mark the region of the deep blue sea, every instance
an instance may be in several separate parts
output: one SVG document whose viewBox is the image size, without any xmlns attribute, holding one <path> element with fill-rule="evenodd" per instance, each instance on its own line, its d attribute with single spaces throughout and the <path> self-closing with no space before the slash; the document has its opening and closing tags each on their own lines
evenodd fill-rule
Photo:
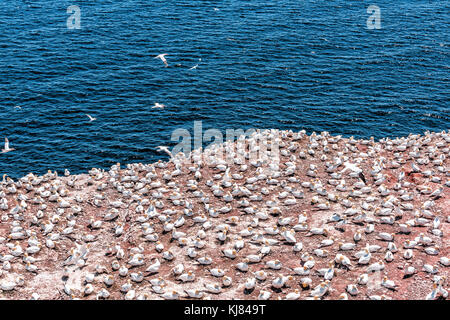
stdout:
<svg viewBox="0 0 450 320">
<path fill-rule="evenodd" d="M 92 167 L 109 168 L 113 163 L 152 162 L 166 157 L 154 150 L 157 145 L 176 145 L 170 141 L 172 131 L 178 128 L 193 130 L 193 121 L 203 121 L 203 129 L 275 128 L 313 131 L 359 137 L 394 137 L 422 132 L 448 130 L 450 122 L 449 101 L 449 39 L 450 1 L 396 0 L 352 1 L 348 0 L 319 1 L 297 0 L 233 0 L 211 1 L 189 0 L 70 0 L 9 0 L 0 2 L 0 139 L 7 137 L 15 151 L 0 155 L 0 172 L 17 178 L 29 172 L 44 173 L 49 169 L 61 171 L 66 167 L 73 173 L 87 172 Z M 67 8 L 72 5 L 80 6 L 81 29 L 67 29 Z M 367 29 L 368 5 L 380 7 L 381 29 Z M 168 68 L 154 56 L 167 52 Z M 156 102 L 164 104 L 166 109 L 150 109 Z M 98 119 L 91 123 L 85 114 L 89 114 Z"/>
</svg>

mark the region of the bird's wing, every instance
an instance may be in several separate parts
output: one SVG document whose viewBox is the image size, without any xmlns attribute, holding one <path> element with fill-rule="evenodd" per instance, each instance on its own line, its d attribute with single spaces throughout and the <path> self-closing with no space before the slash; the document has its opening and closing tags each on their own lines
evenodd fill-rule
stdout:
<svg viewBox="0 0 450 320">
<path fill-rule="evenodd" d="M 363 171 L 359 172 L 359 176 L 364 183 L 365 184 L 366 184 L 366 180 L 364 174 L 361 172 Z"/>
<path fill-rule="evenodd" d="M 165 57 L 167 54 L 161 54 L 156 57 L 159 58 L 163 61 L 163 63 L 166 65 L 164 66 L 168 66 L 168 65 L 167 61 Z"/>
<path fill-rule="evenodd" d="M 7 150 L 9 149 L 9 142 L 8 138 L 5 138 L 5 148 L 4 146 L 5 150 Z"/>
<path fill-rule="evenodd" d="M 166 146 L 158 146 L 157 148 L 159 152 L 165 152 L 169 154 L 170 156 L 171 154 L 171 153 Z"/>
</svg>

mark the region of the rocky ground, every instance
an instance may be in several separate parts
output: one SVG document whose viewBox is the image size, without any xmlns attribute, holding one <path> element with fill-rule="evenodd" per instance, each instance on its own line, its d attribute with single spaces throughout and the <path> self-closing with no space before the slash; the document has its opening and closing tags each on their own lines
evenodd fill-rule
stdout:
<svg viewBox="0 0 450 320">
<path fill-rule="evenodd" d="M 115 165 L 108 171 L 93 168 L 88 174 L 74 175 L 50 172 L 42 176 L 29 175 L 15 181 L 5 177 L 0 187 L 0 297 L 8 299 L 319 299 L 443 299 L 447 297 L 449 268 L 450 184 L 449 162 L 450 134 L 445 132 L 376 141 L 331 136 L 325 133 L 308 135 L 286 131 L 264 131 L 241 143 L 230 143 L 217 147 L 223 151 L 238 146 L 228 161 L 220 161 L 211 154 L 196 152 L 188 159 L 175 157 L 171 161 L 148 164 Z M 261 136 L 279 144 L 279 157 L 271 158 L 272 164 L 244 158 L 255 147 L 248 143 Z"/>
</svg>

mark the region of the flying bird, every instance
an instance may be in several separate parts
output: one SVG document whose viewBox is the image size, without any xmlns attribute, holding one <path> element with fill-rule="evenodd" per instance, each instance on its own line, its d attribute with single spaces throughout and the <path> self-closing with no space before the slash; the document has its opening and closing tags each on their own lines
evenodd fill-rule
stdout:
<svg viewBox="0 0 450 320">
<path fill-rule="evenodd" d="M 8 138 L 5 137 L 5 141 L 4 148 L 1 153 L 5 153 L 15 150 L 14 148 L 10 148 L 9 146 L 9 142 Z"/>
<path fill-rule="evenodd" d="M 97 119 L 88 114 L 85 115 L 89 118 L 90 121 L 88 122 L 91 122 Z"/>
<path fill-rule="evenodd" d="M 364 174 L 362 173 L 362 169 L 361 169 L 356 165 L 352 163 L 348 162 L 344 162 L 343 165 L 346 167 L 340 172 L 341 174 L 348 170 L 350 170 L 358 174 L 358 175 L 362 181 L 366 184 L 366 180 Z"/>
<path fill-rule="evenodd" d="M 160 54 L 155 57 L 156 58 L 158 58 L 162 60 L 162 61 L 165 65 L 165 67 L 168 67 L 168 65 L 167 61 L 165 57 L 167 55 L 165 52 L 164 54 Z"/>
<path fill-rule="evenodd" d="M 165 107 L 165 105 L 164 104 L 156 103 L 155 104 L 152 108 L 153 109 L 159 108 L 160 109 L 164 109 Z"/>
<path fill-rule="evenodd" d="M 172 159 L 172 154 L 169 150 L 167 146 L 158 146 L 157 149 L 158 152 L 163 152 L 167 153 Z"/>
</svg>

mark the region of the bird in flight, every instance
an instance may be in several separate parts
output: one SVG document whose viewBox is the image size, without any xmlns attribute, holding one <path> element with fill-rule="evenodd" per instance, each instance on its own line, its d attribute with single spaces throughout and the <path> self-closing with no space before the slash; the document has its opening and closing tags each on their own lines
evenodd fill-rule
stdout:
<svg viewBox="0 0 450 320">
<path fill-rule="evenodd" d="M 350 170 L 358 174 L 359 178 L 366 184 L 366 180 L 364 175 L 361 169 L 356 165 L 352 163 L 348 162 L 344 162 L 343 165 L 346 167 L 340 172 L 341 174 L 348 170 Z"/>
<path fill-rule="evenodd" d="M 158 103 L 156 102 L 154 106 L 153 105 L 152 109 L 160 108 L 158 109 L 164 109 L 165 105 L 163 104 Z"/>
<path fill-rule="evenodd" d="M 361 172 L 362 170 L 356 165 L 352 163 L 348 162 L 344 162 L 343 165 L 346 167 L 339 173 L 343 173 L 347 171 L 348 170 L 350 170 L 356 172 Z"/>
<path fill-rule="evenodd" d="M 195 69 L 199 66 L 198 62 L 196 65 L 188 69 L 191 70 Z M 200 62 L 203 60 L 200 58 L 197 60 Z"/>
<path fill-rule="evenodd" d="M 9 146 L 9 142 L 8 138 L 5 137 L 5 140 L 4 149 L 2 149 L 1 153 L 5 153 L 15 150 L 14 148 L 10 148 Z"/>
<path fill-rule="evenodd" d="M 86 115 L 89 119 L 90 121 L 88 122 L 91 122 L 95 120 L 96 120 L 96 118 L 91 116 L 92 115 L 87 114 Z"/>
<path fill-rule="evenodd" d="M 167 146 L 157 146 L 157 148 L 156 148 L 158 152 L 163 152 L 167 153 L 172 159 L 172 154 L 169 150 Z"/>
<path fill-rule="evenodd" d="M 168 54 L 166 53 L 162 54 L 160 54 L 155 57 L 156 58 L 158 58 L 162 60 L 162 61 L 165 65 L 165 67 L 168 67 L 168 65 L 167 61 L 165 57 Z"/>
<path fill-rule="evenodd" d="M 18 106 L 18 105 L 13 108 L 17 109 L 21 109 L 21 106 Z"/>
</svg>

